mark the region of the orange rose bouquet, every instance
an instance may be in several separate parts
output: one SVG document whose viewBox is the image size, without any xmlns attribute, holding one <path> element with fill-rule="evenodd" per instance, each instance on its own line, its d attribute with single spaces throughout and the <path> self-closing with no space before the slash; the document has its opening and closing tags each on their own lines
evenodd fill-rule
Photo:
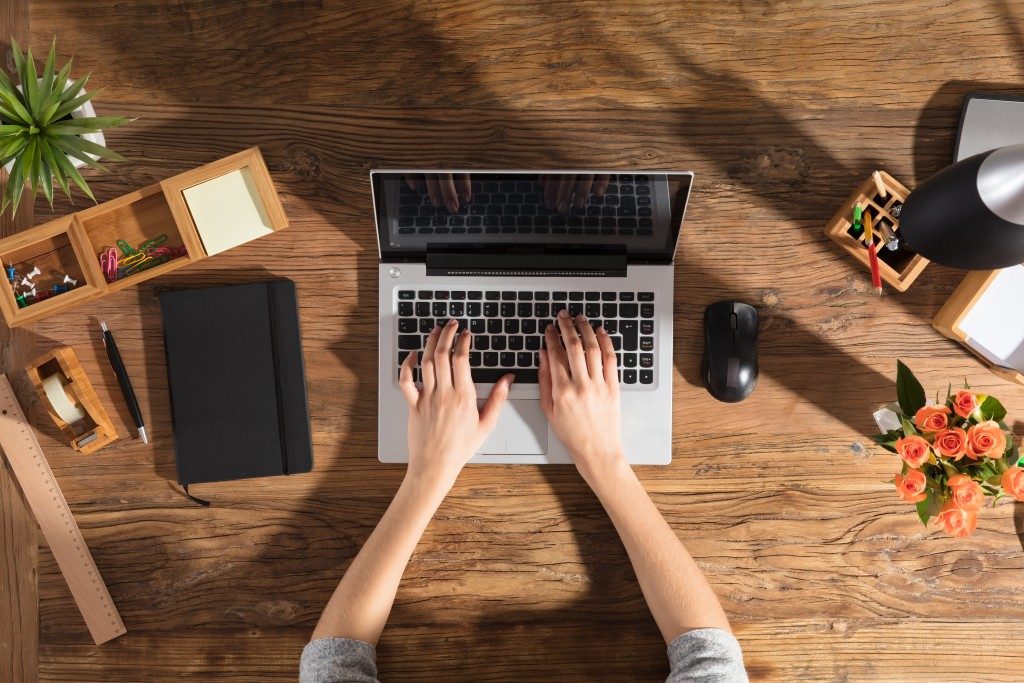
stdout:
<svg viewBox="0 0 1024 683">
<path fill-rule="evenodd" d="M 1006 411 L 997 398 L 972 391 L 968 385 L 954 393 L 950 384 L 944 402 L 928 405 L 923 387 L 907 366 L 897 360 L 897 389 L 898 409 L 891 409 L 899 425 L 874 438 L 881 447 L 900 456 L 902 469 L 893 479 L 897 494 L 903 501 L 914 504 L 921 520 L 926 526 L 932 517 L 942 529 L 954 537 L 962 538 L 971 534 L 977 526 L 977 516 L 987 496 L 993 498 L 993 503 L 1005 495 L 1024 502 L 1024 460 L 1005 421 Z"/>
</svg>

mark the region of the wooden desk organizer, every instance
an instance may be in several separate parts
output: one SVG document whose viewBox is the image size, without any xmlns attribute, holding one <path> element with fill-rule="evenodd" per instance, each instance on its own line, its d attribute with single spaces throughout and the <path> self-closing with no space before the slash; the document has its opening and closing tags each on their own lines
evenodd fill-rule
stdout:
<svg viewBox="0 0 1024 683">
<path fill-rule="evenodd" d="M 945 336 L 958 342 L 986 364 L 993 373 L 1010 381 L 1024 385 L 1024 374 L 1020 370 L 1002 365 L 975 347 L 970 335 L 961 326 L 967 316 L 983 297 L 1000 274 L 1005 271 L 995 270 L 993 271 L 975 271 L 968 274 L 932 320 L 932 326 Z M 1019 325 L 1015 329 L 1019 330 L 1020 318 L 1011 319 L 1015 309 L 1020 310 L 1016 287 L 1014 294 L 1005 306 L 1000 302 L 997 306 L 1001 309 L 998 319 L 1001 326 L 1008 327 Z M 1024 266 L 1015 266 L 1014 269 L 1024 269 Z"/>
<path fill-rule="evenodd" d="M 886 191 L 887 197 L 881 196 L 872 177 L 867 178 L 843 204 L 825 228 L 825 234 L 864 265 L 870 271 L 868 252 L 864 242 L 851 234 L 853 211 L 854 205 L 860 205 L 870 215 L 875 226 L 883 219 L 892 227 L 894 233 L 898 234 L 899 222 L 890 212 L 897 205 L 901 206 L 909 194 L 909 190 L 884 171 L 878 171 Z M 886 248 L 879 231 L 875 229 L 874 234 L 881 278 L 890 286 L 901 292 L 906 291 L 929 263 L 923 256 L 906 250 L 902 246 L 893 253 Z"/>
<path fill-rule="evenodd" d="M 0 298 L 0 310 L 9 327 L 24 325 L 78 306 L 82 303 L 159 276 L 206 258 L 208 254 L 185 195 L 185 191 L 239 170 L 243 171 L 253 202 L 272 231 L 287 228 L 288 221 L 259 149 L 254 147 L 109 201 L 30 229 L 0 241 L 0 258 L 5 266 L 13 265 L 21 275 L 37 267 L 41 273 L 65 274 L 79 283 L 64 293 L 20 307 L 16 298 L 16 289 L 5 277 Z M 166 246 L 186 248 L 187 254 L 108 283 L 101 269 L 98 256 L 102 249 L 113 247 L 119 239 L 134 247 L 166 234 Z"/>
<path fill-rule="evenodd" d="M 34 360 L 26 366 L 26 371 L 50 417 L 69 439 L 71 448 L 88 455 L 117 440 L 119 436 L 72 348 L 61 347 Z M 69 403 L 84 413 L 84 417 L 72 423 L 66 422 L 54 407 L 44 388 L 44 380 L 55 375 L 59 376 Z"/>
</svg>

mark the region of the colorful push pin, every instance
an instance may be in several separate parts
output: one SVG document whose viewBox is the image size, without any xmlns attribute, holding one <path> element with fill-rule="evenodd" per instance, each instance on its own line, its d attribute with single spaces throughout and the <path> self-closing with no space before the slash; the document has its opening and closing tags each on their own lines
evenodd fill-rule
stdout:
<svg viewBox="0 0 1024 683">
<path fill-rule="evenodd" d="M 15 298 L 17 304 L 19 308 L 27 307 L 28 303 L 24 294 L 18 294 Z"/>
<path fill-rule="evenodd" d="M 30 282 L 35 276 L 41 275 L 41 271 L 37 266 L 25 276 Z"/>
<path fill-rule="evenodd" d="M 11 284 L 14 284 L 16 280 L 16 270 L 12 263 L 6 268 L 7 276 Z"/>
<path fill-rule="evenodd" d="M 51 292 L 47 291 L 48 290 L 44 290 L 37 293 L 35 297 L 35 301 L 38 302 L 48 298 L 51 296 Z"/>
<path fill-rule="evenodd" d="M 60 284 L 54 284 L 52 288 L 52 292 L 54 295 L 62 293 L 68 290 L 64 285 Z"/>
<path fill-rule="evenodd" d="M 30 290 L 23 292 L 23 295 L 27 297 L 31 296 L 31 298 L 36 299 L 37 295 L 36 287 L 32 287 Z"/>
<path fill-rule="evenodd" d="M 69 285 L 68 289 L 75 287 L 77 284 L 77 280 L 70 277 L 69 275 L 65 274 L 64 276 L 63 283 Z"/>
</svg>

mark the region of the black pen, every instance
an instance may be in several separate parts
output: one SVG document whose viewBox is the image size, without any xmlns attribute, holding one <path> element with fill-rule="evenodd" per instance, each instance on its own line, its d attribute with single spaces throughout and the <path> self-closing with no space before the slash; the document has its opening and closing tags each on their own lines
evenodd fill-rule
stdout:
<svg viewBox="0 0 1024 683">
<path fill-rule="evenodd" d="M 149 443 L 146 433 L 140 409 L 132 386 L 115 341 L 105 322 L 101 322 L 100 325 L 102 330 L 104 343 L 110 363 L 116 376 L 133 421 L 143 443 Z"/>
</svg>

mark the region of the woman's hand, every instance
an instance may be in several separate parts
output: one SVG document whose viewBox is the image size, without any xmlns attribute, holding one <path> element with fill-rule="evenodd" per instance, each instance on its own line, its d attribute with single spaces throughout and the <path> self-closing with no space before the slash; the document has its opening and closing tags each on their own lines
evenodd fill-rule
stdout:
<svg viewBox="0 0 1024 683">
<path fill-rule="evenodd" d="M 594 331 L 583 315 L 577 316 L 574 322 L 563 308 L 557 315 L 558 329 L 549 324 L 545 332 L 545 349 L 540 352 L 539 381 L 542 407 L 555 432 L 568 449 L 581 474 L 593 485 L 592 477 L 601 477 L 625 463 L 621 442 L 619 387 L 616 356 L 610 337 L 602 326 Z"/>
<path fill-rule="evenodd" d="M 450 320 L 443 328 L 435 327 L 430 334 L 420 364 L 422 375 L 422 389 L 418 389 L 413 380 L 413 370 L 417 361 L 417 353 L 411 353 L 402 364 L 399 385 L 409 404 L 408 440 L 409 452 L 408 475 L 439 479 L 450 487 L 463 467 L 474 454 L 494 427 L 514 378 L 514 374 L 505 375 L 496 383 L 483 407 L 478 410 L 476 392 L 468 363 L 472 334 L 465 330 L 456 338 L 458 327 L 456 320 Z"/>
<path fill-rule="evenodd" d="M 452 214 L 458 213 L 461 206 L 465 206 L 469 204 L 472 198 L 470 174 L 466 173 L 455 174 L 449 173 L 427 173 L 423 174 L 409 173 L 404 175 L 405 180 L 410 189 L 418 190 L 421 185 L 425 187 L 433 207 L 438 208 L 445 207 Z"/>
</svg>

